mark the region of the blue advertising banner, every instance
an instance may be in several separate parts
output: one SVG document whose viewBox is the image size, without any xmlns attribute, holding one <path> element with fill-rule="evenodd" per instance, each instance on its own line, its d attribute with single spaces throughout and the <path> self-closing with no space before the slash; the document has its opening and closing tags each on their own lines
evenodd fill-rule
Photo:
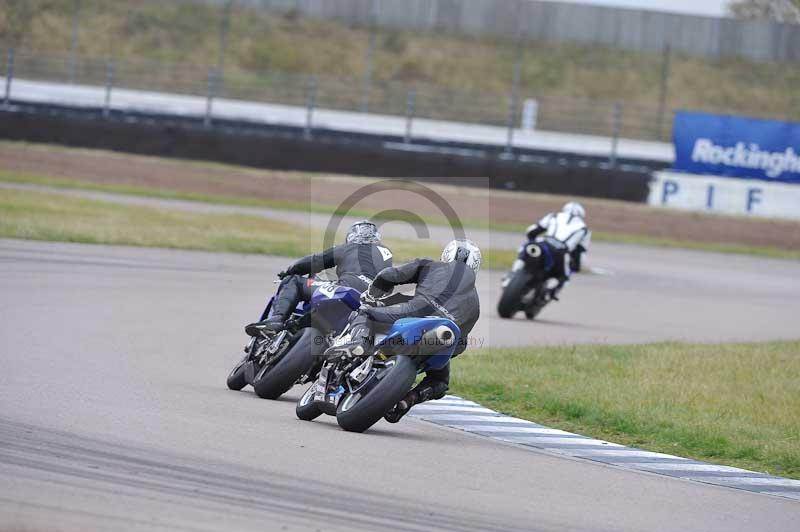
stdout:
<svg viewBox="0 0 800 532">
<path fill-rule="evenodd" d="M 753 178 L 765 180 L 800 183 L 800 123 L 796 123 L 681 111 L 675 113 L 673 135 L 676 154 L 674 168 L 688 173 Z"/>
</svg>

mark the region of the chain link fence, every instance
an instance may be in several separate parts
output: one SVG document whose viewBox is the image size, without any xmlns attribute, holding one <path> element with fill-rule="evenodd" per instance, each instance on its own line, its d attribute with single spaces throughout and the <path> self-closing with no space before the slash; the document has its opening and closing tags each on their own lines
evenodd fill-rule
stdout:
<svg viewBox="0 0 800 532">
<path fill-rule="evenodd" d="M 518 98 L 411 83 L 372 83 L 366 93 L 362 82 L 323 76 L 298 75 L 275 72 L 256 73 L 236 72 L 220 75 L 218 68 L 137 60 L 103 60 L 9 49 L 6 55 L 9 86 L 13 84 L 13 79 L 59 83 L 108 90 L 109 100 L 96 104 L 113 106 L 113 91 L 120 89 L 224 99 L 302 107 L 308 106 L 311 97 L 315 108 L 363 113 L 366 108 L 370 114 L 511 128 L 532 131 L 540 130 L 603 136 L 619 136 L 642 139 L 659 139 L 669 132 L 658 132 L 657 108 L 580 99 L 560 98 Z M 15 93 L 24 100 L 25 94 Z"/>
<path fill-rule="evenodd" d="M 18 19 L 15 26 L 0 27 L 14 53 L 13 73 L 16 78 L 106 88 L 112 106 L 114 89 L 127 89 L 199 96 L 211 100 L 219 98 L 380 115 L 502 127 L 511 130 L 546 131 L 669 142 L 673 110 L 682 108 L 792 119 L 800 116 L 800 69 L 789 65 L 752 65 L 724 57 L 717 62 L 684 57 L 665 48 L 662 53 L 642 54 L 583 46 L 563 46 L 531 41 L 522 33 L 505 39 L 436 32 L 417 32 L 377 27 L 373 22 L 348 23 L 302 17 L 296 10 L 266 11 L 231 1 L 204 6 L 195 3 L 142 1 L 132 8 L 127 3 L 92 0 L 25 0 L 27 17 L 6 17 L 7 25 Z"/>
</svg>

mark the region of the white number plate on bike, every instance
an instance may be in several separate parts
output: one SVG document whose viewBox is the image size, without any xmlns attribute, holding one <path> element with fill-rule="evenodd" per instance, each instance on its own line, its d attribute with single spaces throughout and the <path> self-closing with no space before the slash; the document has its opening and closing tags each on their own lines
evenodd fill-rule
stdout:
<svg viewBox="0 0 800 532">
<path fill-rule="evenodd" d="M 337 285 L 333 283 L 329 283 L 324 285 L 323 285 L 318 288 L 319 292 L 329 298 L 334 298 L 335 292 Z"/>
<path fill-rule="evenodd" d="M 315 383 L 314 400 L 316 402 L 321 402 L 325 400 L 325 394 L 327 386 L 328 374 L 328 369 L 326 366 L 322 366 L 319 376 Z"/>
</svg>

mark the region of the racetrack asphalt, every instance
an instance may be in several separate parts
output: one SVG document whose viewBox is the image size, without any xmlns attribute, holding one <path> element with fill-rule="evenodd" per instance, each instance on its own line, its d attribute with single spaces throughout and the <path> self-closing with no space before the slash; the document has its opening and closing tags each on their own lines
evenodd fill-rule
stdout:
<svg viewBox="0 0 800 532">
<path fill-rule="evenodd" d="M 309 423 L 296 420 L 293 407 L 302 390 L 295 388 L 279 401 L 258 400 L 251 392 L 229 392 L 223 383 L 245 340 L 241 326 L 255 317 L 274 288 L 271 280 L 287 259 L 171 250 L 0 240 L 2 312 L 0 327 L 0 528 L 32 530 L 377 530 L 792 530 L 800 520 L 798 502 L 615 468 L 522 448 L 408 419 L 397 425 L 379 424 L 365 434 L 345 433 L 328 417 Z M 605 245 L 599 255 L 614 275 L 580 275 L 565 293 L 563 301 L 544 310 L 541 322 L 501 321 L 493 313 L 499 273 L 482 272 L 480 285 L 485 310 L 476 334 L 490 345 L 680 339 L 713 341 L 797 337 L 789 316 L 797 315 L 797 262 Z"/>
</svg>

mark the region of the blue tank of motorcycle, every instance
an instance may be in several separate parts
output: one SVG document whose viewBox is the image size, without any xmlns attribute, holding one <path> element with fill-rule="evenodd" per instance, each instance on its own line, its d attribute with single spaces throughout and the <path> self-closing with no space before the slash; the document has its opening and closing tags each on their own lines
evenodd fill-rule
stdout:
<svg viewBox="0 0 800 532">
<path fill-rule="evenodd" d="M 326 284 L 316 289 L 308 305 L 304 308 L 305 312 L 313 311 L 313 319 L 322 325 L 322 329 L 342 330 L 346 324 L 351 312 L 360 308 L 360 294 L 356 289 L 334 284 Z"/>
<path fill-rule="evenodd" d="M 378 347 L 388 347 L 392 353 L 419 356 L 420 352 L 430 353 L 430 349 L 420 349 L 422 342 L 426 341 L 426 334 L 442 326 L 449 328 L 455 337 L 451 345 L 439 349 L 433 348 L 433 354 L 426 354 L 420 368 L 424 370 L 434 370 L 441 369 L 446 366 L 452 356 L 461 337 L 461 332 L 458 326 L 449 319 L 437 317 L 424 317 L 422 318 L 403 318 L 395 322 L 385 337 L 378 343 Z"/>
</svg>

